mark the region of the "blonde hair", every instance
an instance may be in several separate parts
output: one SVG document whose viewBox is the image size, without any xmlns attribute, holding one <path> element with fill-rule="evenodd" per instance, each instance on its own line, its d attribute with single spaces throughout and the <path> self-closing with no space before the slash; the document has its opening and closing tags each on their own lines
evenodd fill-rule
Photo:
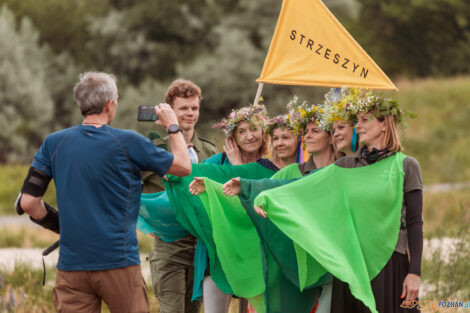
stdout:
<svg viewBox="0 0 470 313">
<path fill-rule="evenodd" d="M 272 149 L 271 144 L 271 138 L 269 134 L 263 128 L 262 133 L 262 144 L 259 150 L 260 156 L 266 156 L 271 150 Z"/>
<path fill-rule="evenodd" d="M 389 151 L 398 152 L 402 150 L 397 123 L 394 116 L 391 114 L 383 116 L 379 116 L 377 119 L 381 122 L 385 122 L 385 131 L 382 143 L 384 147 L 388 149 Z"/>
</svg>

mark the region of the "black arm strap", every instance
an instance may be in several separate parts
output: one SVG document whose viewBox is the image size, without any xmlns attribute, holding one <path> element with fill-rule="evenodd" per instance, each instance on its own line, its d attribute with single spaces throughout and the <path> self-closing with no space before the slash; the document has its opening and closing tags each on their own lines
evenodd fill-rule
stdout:
<svg viewBox="0 0 470 313">
<path fill-rule="evenodd" d="M 51 179 L 48 175 L 41 171 L 33 167 L 30 167 L 27 175 L 24 181 L 24 183 L 20 193 L 15 203 L 15 207 L 18 215 L 24 214 L 24 211 L 21 207 L 21 198 L 23 193 L 28 194 L 35 197 L 42 197 L 45 193 L 48 187 L 48 185 Z"/>
<path fill-rule="evenodd" d="M 47 214 L 46 212 L 46 216 L 39 220 L 33 219 L 35 218 L 30 217 L 31 221 L 37 224 L 58 234 L 60 233 L 59 221 L 58 212 L 57 210 L 45 202 L 44 203 L 46 208 Z"/>
<path fill-rule="evenodd" d="M 37 197 L 42 197 L 45 193 L 47 189 L 49 183 L 51 179 L 48 175 L 41 171 L 31 166 L 25 179 L 21 192 L 27 194 Z"/>
</svg>

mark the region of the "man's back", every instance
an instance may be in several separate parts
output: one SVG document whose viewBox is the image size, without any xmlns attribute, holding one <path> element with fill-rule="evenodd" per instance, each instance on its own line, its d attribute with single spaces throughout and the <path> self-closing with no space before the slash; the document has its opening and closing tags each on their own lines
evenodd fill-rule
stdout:
<svg viewBox="0 0 470 313">
<path fill-rule="evenodd" d="M 54 178 L 57 192 L 57 199 L 61 229 L 60 254 L 58 268 L 62 270 L 92 270 L 109 269 L 139 264 L 138 246 L 136 235 L 136 222 L 139 206 L 141 187 L 140 174 L 141 170 L 151 170 L 160 175 L 165 174 L 173 161 L 173 156 L 165 151 L 155 148 L 152 142 L 133 131 L 121 130 L 107 126 L 97 127 L 89 125 L 78 125 L 49 135 L 36 155 L 32 166 Z"/>
</svg>

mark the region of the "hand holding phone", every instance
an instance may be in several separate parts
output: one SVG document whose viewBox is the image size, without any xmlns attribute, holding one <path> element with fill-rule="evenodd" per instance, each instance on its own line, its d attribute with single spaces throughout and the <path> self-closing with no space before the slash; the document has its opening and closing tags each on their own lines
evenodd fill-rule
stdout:
<svg viewBox="0 0 470 313">
<path fill-rule="evenodd" d="M 150 122 L 154 122 L 159 119 L 155 111 L 155 106 L 151 105 L 140 105 L 138 108 L 138 115 L 137 120 L 139 121 Z"/>
</svg>

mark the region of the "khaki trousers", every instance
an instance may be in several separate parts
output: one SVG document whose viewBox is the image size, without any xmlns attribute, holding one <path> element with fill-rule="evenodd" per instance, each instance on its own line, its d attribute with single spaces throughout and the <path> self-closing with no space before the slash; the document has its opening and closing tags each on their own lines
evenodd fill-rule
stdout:
<svg viewBox="0 0 470 313">
<path fill-rule="evenodd" d="M 108 270 L 88 271 L 65 271 L 57 270 L 56 280 L 56 284 L 53 290 L 53 303 L 58 313 L 101 313 L 101 302 L 104 301 L 108 306 L 111 313 L 149 313 L 149 307 L 146 287 L 141 272 L 140 265 L 134 265 L 132 266 Z"/>
<path fill-rule="evenodd" d="M 155 243 L 154 250 L 150 258 L 150 266 L 154 291 L 159 301 L 161 313 L 200 313 L 201 301 L 191 301 L 193 288 L 194 270 L 194 255 L 196 239 L 190 235 L 174 242 L 163 242 L 160 238 L 155 238 Z"/>
</svg>

